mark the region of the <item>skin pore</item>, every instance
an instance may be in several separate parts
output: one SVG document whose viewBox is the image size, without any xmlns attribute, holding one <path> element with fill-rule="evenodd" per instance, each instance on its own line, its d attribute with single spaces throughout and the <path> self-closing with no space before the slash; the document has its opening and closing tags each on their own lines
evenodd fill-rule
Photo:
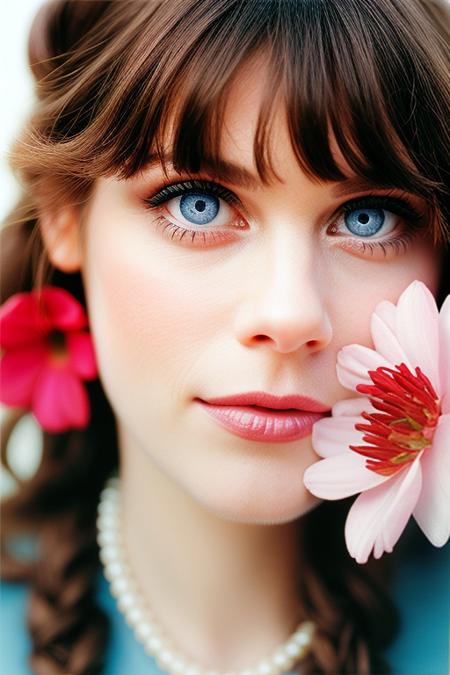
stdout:
<svg viewBox="0 0 450 675">
<path fill-rule="evenodd" d="M 52 263 L 68 272 L 81 269 L 101 380 L 117 418 L 121 464 L 124 533 L 131 569 L 153 612 L 181 652 L 210 668 L 237 669 L 255 664 L 288 637 L 300 619 L 294 595 L 300 570 L 296 550 L 297 519 L 319 503 L 302 485 L 303 471 L 317 459 L 309 438 L 287 443 L 262 443 L 233 436 L 209 418 L 195 400 L 256 390 L 278 394 L 306 394 L 330 406 L 354 394 L 340 386 L 335 369 L 337 352 L 351 342 L 370 346 L 370 315 L 380 299 L 395 301 L 410 282 L 419 278 L 436 294 L 439 282 L 441 254 L 419 233 L 400 248 L 379 246 L 364 252 L 359 243 L 365 238 L 348 231 L 339 208 L 351 199 L 372 193 L 402 197 L 401 191 L 355 189 L 342 196 L 336 194 L 343 184 L 312 182 L 298 166 L 289 139 L 281 104 L 271 134 L 274 169 L 284 182 L 246 187 L 219 181 L 240 200 L 241 206 L 220 199 L 220 212 L 212 224 L 200 225 L 187 221 L 178 208 L 180 197 L 172 197 L 152 210 L 144 204 L 166 184 L 190 179 L 172 171 L 167 182 L 159 164 L 124 182 L 112 177 L 98 179 L 85 217 L 83 235 L 76 214 L 69 209 L 57 220 L 42 220 L 42 230 Z M 256 177 L 252 146 L 264 83 L 262 64 L 244 66 L 231 91 L 226 108 L 221 157 L 244 167 Z M 189 234 L 178 240 L 157 220 L 161 215 L 189 230 L 209 229 L 223 237 L 206 243 L 200 235 L 193 243 Z M 386 210 L 383 230 L 365 240 L 385 242 L 407 229 L 402 217 Z M 409 202 L 419 211 L 425 210 L 421 199 L 409 194 Z M 346 162 L 334 145 L 335 155 L 345 171 Z"/>
</svg>

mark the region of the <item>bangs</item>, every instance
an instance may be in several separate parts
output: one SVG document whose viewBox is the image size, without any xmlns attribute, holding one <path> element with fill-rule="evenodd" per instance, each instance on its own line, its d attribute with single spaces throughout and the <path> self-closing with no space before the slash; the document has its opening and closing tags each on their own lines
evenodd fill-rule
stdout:
<svg viewBox="0 0 450 675">
<path fill-rule="evenodd" d="M 434 211 L 440 210 L 437 239 L 449 239 L 446 200 L 449 179 L 448 156 L 449 89 L 444 40 L 433 23 L 424 21 L 424 11 L 408 0 L 296 0 L 220 0 L 210 3 L 179 0 L 175 2 L 112 2 L 103 25 L 97 26 L 91 39 L 93 48 L 104 35 L 115 36 L 108 48 L 93 61 L 84 83 L 90 82 L 81 95 L 81 88 L 73 87 L 78 126 L 85 110 L 91 120 L 76 138 L 84 178 L 114 173 L 126 180 L 147 166 L 150 152 L 157 156 L 165 172 L 167 153 L 175 171 L 196 174 L 206 166 L 220 176 L 220 147 L 226 101 L 233 83 L 241 68 L 253 57 L 262 56 L 267 65 L 265 89 L 253 143 L 255 166 L 263 184 L 279 178 L 273 168 L 269 145 L 275 107 L 284 104 L 292 149 L 302 170 L 314 181 L 342 181 L 348 178 L 337 165 L 330 146 L 332 136 L 353 173 L 379 186 L 400 188 L 424 197 Z"/>
</svg>

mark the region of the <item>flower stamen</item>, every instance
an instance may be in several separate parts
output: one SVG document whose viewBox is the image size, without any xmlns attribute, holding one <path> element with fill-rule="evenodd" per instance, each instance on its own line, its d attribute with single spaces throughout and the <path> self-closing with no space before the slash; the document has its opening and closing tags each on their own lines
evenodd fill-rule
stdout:
<svg viewBox="0 0 450 675">
<path fill-rule="evenodd" d="M 50 352 L 51 361 L 56 365 L 63 365 L 68 362 L 69 357 L 65 335 L 62 331 L 54 329 L 47 336 Z"/>
<path fill-rule="evenodd" d="M 358 392 L 369 395 L 372 406 L 381 413 L 360 413 L 369 424 L 355 423 L 355 429 L 366 433 L 363 438 L 367 445 L 349 445 L 350 449 L 368 458 L 365 467 L 382 475 L 391 475 L 401 470 L 416 459 L 419 454 L 431 446 L 437 423 L 441 412 L 439 399 L 431 382 L 422 372 L 419 367 L 415 367 L 415 374 L 403 363 L 392 368 L 380 367 L 373 371 L 367 371 L 374 385 L 359 384 L 356 388 Z"/>
</svg>

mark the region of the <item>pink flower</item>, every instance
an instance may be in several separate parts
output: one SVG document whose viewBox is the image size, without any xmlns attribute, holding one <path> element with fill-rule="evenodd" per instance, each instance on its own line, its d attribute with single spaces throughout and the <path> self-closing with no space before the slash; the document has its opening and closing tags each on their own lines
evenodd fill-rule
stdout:
<svg viewBox="0 0 450 675">
<path fill-rule="evenodd" d="M 88 395 L 81 381 L 93 379 L 98 375 L 93 346 L 89 332 L 83 330 L 87 325 L 87 317 L 81 304 L 68 292 L 62 288 L 45 286 L 40 296 L 38 291 L 18 293 L 8 299 L 0 309 L 0 345 L 3 351 L 0 363 L 0 399 L 5 405 L 23 407 L 32 411 L 42 428 L 52 432 L 60 432 L 72 428 L 83 428 L 88 424 L 90 415 Z"/>
<path fill-rule="evenodd" d="M 338 354 L 337 375 L 342 386 L 365 395 L 340 401 L 333 406 L 331 416 L 318 421 L 313 427 L 312 442 L 315 450 L 323 459 L 310 466 L 304 473 L 304 483 L 310 492 L 321 498 L 334 500 L 361 493 L 350 507 L 345 527 L 345 539 L 350 554 L 360 563 L 365 563 L 372 551 L 375 558 L 391 552 L 412 514 L 428 539 L 436 546 L 444 546 L 450 535 L 450 295 L 445 301 L 439 314 L 433 295 L 422 282 L 414 281 L 402 293 L 396 305 L 385 300 L 378 304 L 371 318 L 371 333 L 374 349 L 355 344 L 344 347 Z"/>
</svg>

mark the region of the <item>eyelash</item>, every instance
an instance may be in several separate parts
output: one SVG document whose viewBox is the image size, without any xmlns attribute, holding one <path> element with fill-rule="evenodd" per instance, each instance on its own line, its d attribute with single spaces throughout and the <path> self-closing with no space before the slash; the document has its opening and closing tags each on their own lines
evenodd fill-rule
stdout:
<svg viewBox="0 0 450 675">
<path fill-rule="evenodd" d="M 384 241 L 370 241 L 349 235 L 351 243 L 349 247 L 356 248 L 364 253 L 369 250 L 372 256 L 376 250 L 381 250 L 386 258 L 389 248 L 397 254 L 406 251 L 409 243 L 413 240 L 419 230 L 424 229 L 424 213 L 419 212 L 406 198 L 391 197 L 369 193 L 365 196 L 353 199 L 344 204 L 333 217 L 332 227 L 336 228 L 336 223 L 339 218 L 354 210 L 361 208 L 376 208 L 386 210 L 405 219 L 410 227 L 400 234 Z M 154 195 L 143 200 L 146 208 L 153 211 L 172 198 L 198 190 L 213 194 L 223 199 L 233 207 L 242 208 L 240 200 L 231 192 L 219 184 L 206 180 L 189 180 L 165 186 Z M 156 219 L 155 224 L 163 229 L 171 239 L 181 240 L 186 234 L 191 234 L 191 243 L 202 235 L 204 243 L 211 241 L 224 241 L 230 238 L 224 233 L 218 233 L 211 230 L 192 230 L 176 225 L 161 214 Z"/>
</svg>

